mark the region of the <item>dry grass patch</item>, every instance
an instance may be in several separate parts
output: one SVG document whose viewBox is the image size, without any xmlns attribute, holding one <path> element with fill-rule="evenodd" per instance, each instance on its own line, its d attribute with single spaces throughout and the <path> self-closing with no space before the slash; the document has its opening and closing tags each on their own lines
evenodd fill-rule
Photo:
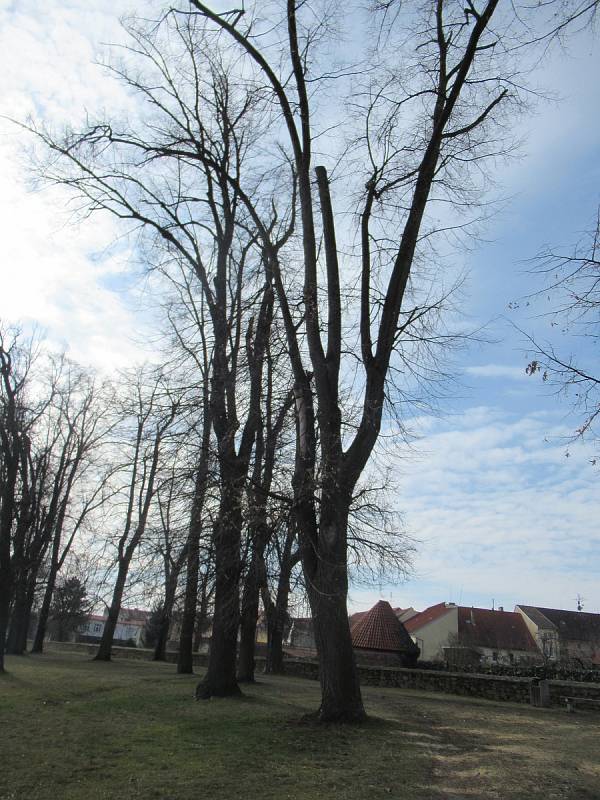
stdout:
<svg viewBox="0 0 600 800">
<path fill-rule="evenodd" d="M 408 800 L 524 800 L 530 798 L 565 800 L 599 800 L 600 714 L 534 710 L 528 707 L 391 689 L 364 689 L 371 722 L 360 727 L 320 726 L 302 721 L 302 716 L 318 705 L 318 686 L 311 681 L 289 678 L 266 678 L 246 689 L 244 698 L 194 703 L 195 676 L 176 676 L 173 665 L 124 660 L 105 665 L 74 654 L 53 653 L 40 657 L 8 658 L 9 674 L 0 678 L 0 800 L 107 800 L 125 798 L 173 800 L 251 798 L 266 800 L 355 800 L 389 798 Z"/>
</svg>

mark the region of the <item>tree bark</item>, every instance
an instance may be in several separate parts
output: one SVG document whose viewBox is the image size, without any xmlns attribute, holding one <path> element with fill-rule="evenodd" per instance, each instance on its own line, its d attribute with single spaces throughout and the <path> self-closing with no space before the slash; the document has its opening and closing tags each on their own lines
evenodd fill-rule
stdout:
<svg viewBox="0 0 600 800">
<path fill-rule="evenodd" d="M 295 537 L 293 526 L 289 525 L 281 557 L 280 568 L 275 602 L 273 602 L 266 591 L 263 596 L 263 603 L 267 617 L 267 650 L 265 666 L 265 673 L 278 674 L 284 674 L 283 639 L 285 627 L 288 616 L 287 612 L 290 589 L 290 580 L 293 568 L 298 563 L 300 556 L 298 551 L 292 556 L 292 549 Z"/>
<path fill-rule="evenodd" d="M 6 569 L 4 564 L 0 563 L 0 673 L 4 672 L 4 657 L 6 646 L 6 638 L 8 626 L 11 595 L 10 572 Z"/>
<path fill-rule="evenodd" d="M 42 653 L 53 595 L 55 587 L 58 570 L 56 565 L 52 564 L 48 578 L 41 607 L 39 614 L 36 632 L 33 644 L 31 650 L 32 653 Z"/>
<path fill-rule="evenodd" d="M 171 622 L 177 584 L 179 573 L 179 569 L 173 569 L 169 577 L 169 580 L 165 589 L 165 595 L 163 605 L 161 623 L 154 650 L 153 661 L 166 661 L 166 649 Z"/>
<path fill-rule="evenodd" d="M 119 565 L 118 573 L 111 602 L 99 647 L 94 659 L 100 661 L 110 661 L 111 659 L 114 636 L 121 607 L 123 594 L 129 567 L 129 561 L 121 561 Z"/>
<path fill-rule="evenodd" d="M 254 550 L 244 585 L 240 619 L 240 643 L 238 661 L 238 681 L 248 683 L 255 682 L 255 650 L 261 580 L 262 554 Z"/>
<path fill-rule="evenodd" d="M 208 472 L 210 422 L 205 417 L 204 424 L 206 433 L 197 473 L 194 496 L 190 518 L 190 525 L 187 542 L 186 579 L 184 605 L 180 635 L 177 668 L 177 674 L 193 674 L 193 648 L 197 609 L 200 553 L 200 539 L 202 532 L 202 512 L 206 491 Z"/>
<path fill-rule="evenodd" d="M 232 474 L 224 478 L 219 515 L 216 525 L 214 540 L 215 548 L 215 584 L 214 615 L 209 657 L 206 674 L 196 689 L 196 699 L 207 699 L 213 696 L 223 696 L 238 695 L 240 691 L 236 677 L 236 657 L 239 610 L 240 553 L 242 524 L 241 502 L 243 487 L 243 476 Z"/>
<path fill-rule="evenodd" d="M 335 511 L 335 520 L 328 520 L 326 512 L 322 510 L 320 533 L 325 543 L 331 542 L 332 546 L 322 550 L 316 571 L 310 568 L 306 583 L 311 607 L 316 646 L 319 658 L 322 699 L 317 718 L 324 722 L 362 722 L 366 717 L 361 696 L 359 681 L 352 644 L 346 603 L 348 583 L 345 541 L 346 541 L 348 512 L 341 503 Z"/>
<path fill-rule="evenodd" d="M 26 574 L 20 574 L 14 592 L 9 630 L 6 643 L 6 653 L 13 655 L 23 655 L 26 649 L 26 645 L 27 629 L 29 620 L 28 597 L 26 582 Z"/>
<path fill-rule="evenodd" d="M 210 596 L 212 594 L 209 590 L 210 562 L 204 572 L 202 579 L 199 608 L 196 617 L 194 634 L 193 651 L 197 653 L 200 647 L 207 622 L 207 615 Z"/>
</svg>

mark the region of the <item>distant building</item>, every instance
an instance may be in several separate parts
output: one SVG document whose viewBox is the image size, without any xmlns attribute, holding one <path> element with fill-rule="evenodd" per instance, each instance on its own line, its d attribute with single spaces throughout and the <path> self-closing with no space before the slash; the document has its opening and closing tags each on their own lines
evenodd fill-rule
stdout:
<svg viewBox="0 0 600 800">
<path fill-rule="evenodd" d="M 312 651 L 316 652 L 316 648 L 312 618 L 309 617 L 305 618 L 291 618 L 290 626 L 284 641 L 284 645 L 293 649 Z"/>
<path fill-rule="evenodd" d="M 136 608 L 130 609 L 122 608 L 119 615 L 114 638 L 115 643 L 124 642 L 134 643 L 137 648 L 143 646 L 144 629 L 152 612 Z M 99 641 L 102 637 L 107 619 L 107 614 L 101 615 L 90 614 L 85 622 L 78 627 L 78 637 L 80 641 Z"/>
<path fill-rule="evenodd" d="M 470 663 L 510 664 L 540 662 L 540 654 L 535 640 L 519 613 L 460 606 L 450 603 L 441 603 L 431 607 L 407 620 L 406 628 L 420 649 L 422 660 L 444 660 L 459 666 Z"/>
<path fill-rule="evenodd" d="M 419 653 L 418 646 L 414 643 L 403 624 L 387 601 L 380 600 L 368 611 L 361 614 L 351 627 L 352 644 L 358 658 L 368 656 L 370 660 L 384 660 L 388 663 L 397 663 L 403 666 L 411 666 L 416 663 Z"/>
<path fill-rule="evenodd" d="M 403 624 L 411 618 L 415 616 L 419 613 L 413 607 L 409 607 L 404 609 L 397 607 L 392 609 L 397 617 Z"/>
<path fill-rule="evenodd" d="M 521 615 L 530 633 L 535 640 L 543 656 L 550 662 L 572 664 L 585 668 L 600 667 L 600 614 L 522 605 L 517 605 L 514 610 Z"/>
</svg>

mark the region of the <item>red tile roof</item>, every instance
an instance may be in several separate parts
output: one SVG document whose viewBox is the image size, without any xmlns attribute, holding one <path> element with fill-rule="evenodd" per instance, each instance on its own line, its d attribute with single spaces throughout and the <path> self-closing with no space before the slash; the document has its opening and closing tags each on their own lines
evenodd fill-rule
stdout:
<svg viewBox="0 0 600 800">
<path fill-rule="evenodd" d="M 463 607 L 458 607 L 458 633 L 460 644 L 488 648 L 495 650 L 513 650 L 539 652 L 534 640 L 529 631 L 521 615 L 515 612 L 495 611 L 487 609 Z"/>
<path fill-rule="evenodd" d="M 393 652 L 414 650 L 415 646 L 403 625 L 398 619 L 389 603 L 385 601 L 379 601 L 375 606 L 365 613 L 361 617 L 351 628 L 352 641 L 354 648 Z"/>
<path fill-rule="evenodd" d="M 409 633 L 413 633 L 431 622 L 443 616 L 457 606 L 449 605 L 443 602 L 428 608 L 405 621 L 404 626 Z"/>
</svg>

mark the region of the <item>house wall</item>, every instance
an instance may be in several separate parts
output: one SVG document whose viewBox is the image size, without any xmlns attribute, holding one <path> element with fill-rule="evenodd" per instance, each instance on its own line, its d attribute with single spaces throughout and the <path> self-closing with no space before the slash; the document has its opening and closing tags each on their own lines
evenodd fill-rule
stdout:
<svg viewBox="0 0 600 800">
<path fill-rule="evenodd" d="M 550 662 L 575 662 L 586 669 L 594 664 L 600 664 L 600 641 L 586 641 L 561 638 L 558 631 L 538 627 L 518 605 L 515 609 L 521 614 L 541 653 L 547 657 Z"/>
<path fill-rule="evenodd" d="M 482 663 L 509 665 L 523 663 L 528 663 L 537 662 L 541 660 L 539 655 L 532 651 L 510 650 L 486 648 L 482 647 L 476 647 L 476 649 L 481 655 Z"/>
<path fill-rule="evenodd" d="M 415 631 L 411 632 L 411 636 L 420 649 L 420 654 L 419 659 L 427 661 L 443 660 L 443 648 L 449 644 L 449 637 L 456 636 L 458 632 L 458 611 L 457 607 L 449 607 L 447 613 L 428 623 L 422 627 Z"/>
<path fill-rule="evenodd" d="M 145 624 L 137 623 L 128 623 L 118 622 L 115 629 L 114 641 L 128 641 L 133 638 L 137 647 L 142 646 L 143 640 L 143 635 Z M 100 640 L 103 634 L 105 622 L 100 620 L 89 620 L 78 627 L 78 633 L 86 637 Z"/>
<path fill-rule="evenodd" d="M 584 667 L 590 667 L 591 665 L 600 663 L 600 643 L 591 641 L 569 640 L 564 640 L 561 644 L 561 656 L 563 660 L 569 661 L 573 661 Z"/>
</svg>

